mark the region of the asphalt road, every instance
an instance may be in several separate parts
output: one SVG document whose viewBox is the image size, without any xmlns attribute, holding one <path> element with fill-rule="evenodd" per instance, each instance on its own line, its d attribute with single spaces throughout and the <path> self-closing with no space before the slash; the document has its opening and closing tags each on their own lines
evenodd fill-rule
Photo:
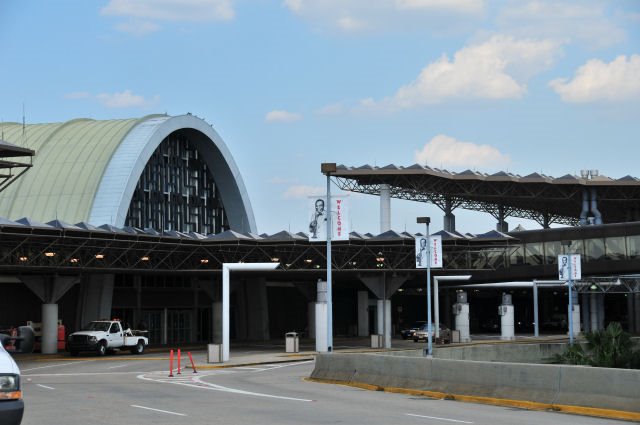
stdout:
<svg viewBox="0 0 640 425">
<path fill-rule="evenodd" d="M 352 424 L 385 425 L 394 424 L 437 425 L 472 424 L 565 425 L 620 424 L 624 422 L 548 412 L 540 412 L 363 390 L 346 386 L 323 384 L 305 381 L 313 369 L 313 361 L 201 370 L 196 375 L 189 369 L 168 378 L 168 362 L 166 356 L 150 354 L 142 356 L 119 355 L 103 357 L 58 358 L 45 361 L 18 359 L 22 372 L 25 407 L 23 425 L 138 424 L 170 425 L 183 424 L 279 424 Z"/>
</svg>

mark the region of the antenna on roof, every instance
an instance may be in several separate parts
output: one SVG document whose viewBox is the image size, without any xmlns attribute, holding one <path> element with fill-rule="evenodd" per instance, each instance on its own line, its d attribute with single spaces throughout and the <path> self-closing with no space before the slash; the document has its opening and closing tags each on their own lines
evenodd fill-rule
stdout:
<svg viewBox="0 0 640 425">
<path fill-rule="evenodd" d="M 25 120 L 26 122 L 25 115 L 25 105 L 23 101 L 23 107 L 22 126 L 22 138 L 23 146 L 27 147 L 26 132 L 26 127 Z"/>
</svg>

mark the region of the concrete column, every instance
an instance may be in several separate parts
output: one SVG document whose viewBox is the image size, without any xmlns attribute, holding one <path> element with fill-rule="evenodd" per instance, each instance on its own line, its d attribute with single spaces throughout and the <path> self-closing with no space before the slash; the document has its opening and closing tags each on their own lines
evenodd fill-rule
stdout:
<svg viewBox="0 0 640 425">
<path fill-rule="evenodd" d="M 634 315 L 635 305 L 633 294 L 629 294 L 625 294 L 627 299 L 627 306 L 628 328 L 628 332 L 632 334 L 635 334 L 636 330 L 635 329 L 635 319 Z"/>
<path fill-rule="evenodd" d="M 362 337 L 369 335 L 369 311 L 368 313 L 369 296 L 368 291 L 358 291 L 357 295 L 358 299 L 358 336 Z"/>
<path fill-rule="evenodd" d="M 316 337 L 316 328 L 315 319 L 316 321 L 315 312 L 315 303 L 315 301 L 308 302 L 308 337 L 312 339 Z"/>
<path fill-rule="evenodd" d="M 222 344 L 222 316 L 223 310 L 222 301 L 216 301 L 212 303 L 212 335 L 214 344 Z"/>
<path fill-rule="evenodd" d="M 390 222 L 391 218 L 390 216 L 391 214 L 390 199 L 391 201 L 390 187 L 388 184 L 381 184 L 380 187 L 380 234 L 392 229 L 391 228 Z"/>
<path fill-rule="evenodd" d="M 379 335 L 383 335 L 384 343 L 384 348 L 391 348 L 391 304 L 390 300 L 377 300 L 377 330 Z"/>
<path fill-rule="evenodd" d="M 581 294 L 580 298 L 581 302 L 581 315 L 582 321 L 581 319 L 582 327 L 582 331 L 586 333 L 591 331 L 590 310 L 589 294 Z"/>
<path fill-rule="evenodd" d="M 572 301 L 572 309 L 573 307 L 572 315 L 572 319 L 573 331 L 574 337 L 579 335 L 581 332 L 581 317 L 580 310 L 579 297 L 577 291 L 572 291 L 573 300 Z"/>
<path fill-rule="evenodd" d="M 447 198 L 445 201 L 445 205 L 444 212 L 445 212 L 443 224 L 444 224 L 443 228 L 445 231 L 454 232 L 456 231 L 455 216 L 452 212 L 453 210 L 452 204 L 451 200 Z"/>
<path fill-rule="evenodd" d="M 198 319 L 199 303 L 199 296 L 198 279 L 191 279 L 192 283 L 193 295 L 193 304 L 192 315 L 191 328 L 191 332 L 190 336 L 191 342 L 195 342 L 197 339 L 197 334 L 199 323 Z"/>
<path fill-rule="evenodd" d="M 136 274 L 133 278 L 134 285 L 134 289 L 136 293 L 136 308 L 134 311 L 134 317 L 133 315 L 134 322 L 132 325 L 139 329 L 138 325 L 142 320 L 142 277 Z"/>
<path fill-rule="evenodd" d="M 327 335 L 328 313 L 327 302 L 320 302 L 320 301 L 315 304 L 316 340 L 316 352 L 328 352 Z"/>
<path fill-rule="evenodd" d="M 251 312 L 248 318 L 248 339 L 253 340 L 269 340 L 269 326 L 268 307 L 266 281 L 262 278 L 257 279 L 248 279 L 246 285 L 246 293 L 248 310 Z"/>
<path fill-rule="evenodd" d="M 110 318 L 111 314 L 114 283 L 114 275 L 111 274 L 89 275 L 88 279 L 83 282 L 83 298 L 81 308 L 81 324 L 85 324 L 91 321 Z"/>
<path fill-rule="evenodd" d="M 640 334 L 640 292 L 636 292 L 638 293 L 633 293 L 629 295 L 634 297 L 634 302 L 635 309 L 634 313 L 636 334 Z"/>
<path fill-rule="evenodd" d="M 455 328 L 460 331 L 460 342 L 470 342 L 471 340 L 470 336 L 469 319 L 469 303 L 457 303 L 453 306 L 456 306 L 457 313 L 455 317 Z"/>
<path fill-rule="evenodd" d="M 574 337 L 578 336 L 581 332 L 581 324 L 580 317 L 581 319 L 580 310 L 580 305 L 576 303 L 576 304 L 573 305 L 572 322 L 573 320 L 573 333 Z"/>
<path fill-rule="evenodd" d="M 500 306 L 501 310 L 501 340 L 515 340 L 514 315 L 514 306 L 510 304 L 508 305 L 504 304 Z"/>
<path fill-rule="evenodd" d="M 41 341 L 41 352 L 44 354 L 53 354 L 57 353 L 57 338 L 58 316 L 58 304 L 48 303 L 42 305 L 42 321 L 41 330 L 42 334 Z"/>
<path fill-rule="evenodd" d="M 598 329 L 604 329 L 605 315 L 605 308 L 604 303 L 605 299 L 605 295 L 604 293 L 600 293 L 597 298 L 598 302 Z"/>
<path fill-rule="evenodd" d="M 599 329 L 598 310 L 598 303 L 597 299 L 598 293 L 590 293 L 590 329 L 592 332 Z"/>
</svg>

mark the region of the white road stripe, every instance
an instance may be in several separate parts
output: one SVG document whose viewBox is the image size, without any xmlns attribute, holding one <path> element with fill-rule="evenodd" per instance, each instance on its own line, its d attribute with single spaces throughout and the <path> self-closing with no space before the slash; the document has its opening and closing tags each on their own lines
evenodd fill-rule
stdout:
<svg viewBox="0 0 640 425">
<path fill-rule="evenodd" d="M 22 376 L 27 377 L 42 377 L 65 376 L 88 376 L 111 375 L 116 375 L 139 374 L 145 372 L 135 371 L 129 372 L 103 372 L 81 373 L 64 373 L 42 374 L 22 374 Z"/>
<path fill-rule="evenodd" d="M 114 366 L 108 367 L 108 369 L 112 369 L 124 367 L 129 366 L 129 364 L 125 363 L 125 364 Z"/>
<path fill-rule="evenodd" d="M 446 418 L 437 417 L 412 414 L 407 413 L 406 415 L 409 416 L 422 418 L 433 419 L 437 420 L 453 422 L 458 423 L 473 424 L 474 422 L 465 421 Z"/>
<path fill-rule="evenodd" d="M 200 379 L 206 376 L 191 377 L 190 382 L 162 378 L 158 378 L 142 374 L 138 376 L 139 379 L 185 386 L 193 388 L 211 390 L 237 394 L 250 396 L 270 398 L 292 401 L 309 402 L 313 402 L 313 400 L 296 398 L 262 393 L 253 392 L 235 389 L 201 381 Z"/>
<path fill-rule="evenodd" d="M 182 416 L 188 416 L 185 414 L 157 409 L 136 405 L 130 405 L 131 407 L 149 410 L 157 412 L 175 415 Z"/>
<path fill-rule="evenodd" d="M 55 388 L 40 384 L 35 384 L 38 386 L 46 389 L 55 390 Z"/>
<path fill-rule="evenodd" d="M 46 368 L 50 368 L 59 366 L 74 365 L 83 362 L 87 362 L 85 361 L 75 361 L 77 362 L 61 363 L 38 367 L 31 368 L 27 369 L 21 369 L 22 373 L 34 370 L 42 369 Z M 89 361 L 91 360 L 86 360 Z"/>
</svg>

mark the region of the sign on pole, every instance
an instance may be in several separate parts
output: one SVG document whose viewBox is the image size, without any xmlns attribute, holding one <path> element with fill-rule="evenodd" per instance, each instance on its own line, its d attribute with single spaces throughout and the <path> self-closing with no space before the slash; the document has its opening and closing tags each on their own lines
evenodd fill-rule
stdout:
<svg viewBox="0 0 640 425">
<path fill-rule="evenodd" d="M 310 197 L 309 210 L 309 242 L 327 242 L 327 211 L 326 196 L 319 196 L 317 197 Z M 332 233 L 331 240 L 349 240 L 349 221 L 347 197 L 341 196 L 331 196 Z"/>
<path fill-rule="evenodd" d="M 434 236 L 430 236 L 431 246 L 431 261 L 430 268 L 443 268 L 442 255 L 442 240 L 440 235 L 436 235 Z M 427 236 L 420 236 L 415 239 L 416 268 L 427 268 Z"/>
<path fill-rule="evenodd" d="M 579 254 L 575 254 L 571 255 L 558 255 L 558 272 L 559 280 L 563 280 L 566 281 L 571 280 L 573 281 L 581 279 L 581 262 Z M 569 276 L 569 268 L 571 272 L 571 276 Z"/>
</svg>

